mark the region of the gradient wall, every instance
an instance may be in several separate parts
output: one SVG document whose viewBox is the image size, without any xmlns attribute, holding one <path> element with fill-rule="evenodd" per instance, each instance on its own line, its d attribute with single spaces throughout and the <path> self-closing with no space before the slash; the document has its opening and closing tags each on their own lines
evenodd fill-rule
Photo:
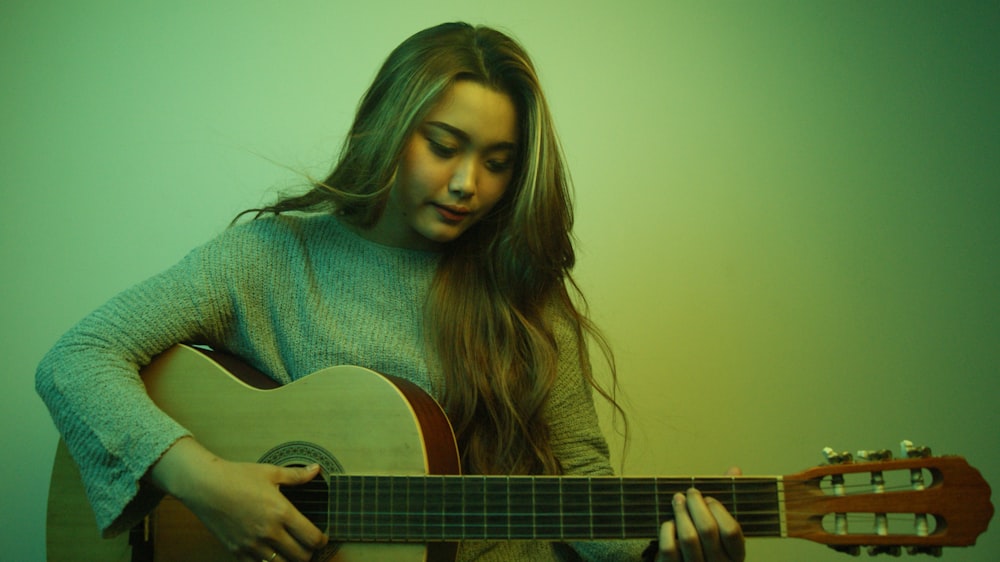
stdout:
<svg viewBox="0 0 1000 562">
<path fill-rule="evenodd" d="M 755 2 L 751 3 L 537 2 L 473 3 L 436 0 L 416 6 L 402 2 L 184 2 L 144 7 L 128 2 L 54 3 L 5 2 L 0 9 L 0 183 L 3 205 L 0 289 L 6 392 L 0 394 L 2 436 L 0 548 L 6 560 L 41 560 L 44 552 L 44 507 L 55 432 L 33 389 L 33 367 L 62 331 L 114 293 L 168 266 L 192 247 L 219 232 L 236 213 L 300 182 L 291 170 L 325 171 L 365 87 L 387 52 L 410 33 L 443 20 L 463 19 L 508 28 L 525 43 L 540 68 L 576 183 L 580 282 L 615 349 L 634 439 L 623 466 L 628 474 L 715 474 L 736 463 L 750 474 L 788 474 L 821 462 L 820 449 L 892 448 L 903 437 L 967 458 L 999 486 L 1000 252 L 1000 67 L 1000 9 L 995 2 Z M 750 561 L 844 560 L 822 546 L 798 541 L 751 541 Z M 1000 557 L 1000 531 L 993 527 L 975 548 L 946 551 L 944 560 L 989 562 Z"/>
</svg>

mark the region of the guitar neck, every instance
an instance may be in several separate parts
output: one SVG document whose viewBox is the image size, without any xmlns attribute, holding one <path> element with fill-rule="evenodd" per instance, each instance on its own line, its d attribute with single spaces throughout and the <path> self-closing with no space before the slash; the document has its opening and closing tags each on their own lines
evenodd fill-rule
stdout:
<svg viewBox="0 0 1000 562">
<path fill-rule="evenodd" d="M 740 523 L 746 536 L 771 537 L 784 536 L 781 477 L 660 478 L 483 476 L 368 476 L 332 475 L 328 484 L 316 483 L 310 490 L 285 490 L 294 503 L 318 526 L 347 541 L 445 541 L 469 539 L 544 539 L 561 540 L 653 538 L 662 522 L 672 518 L 672 496 L 693 486 L 723 503 Z"/>
</svg>

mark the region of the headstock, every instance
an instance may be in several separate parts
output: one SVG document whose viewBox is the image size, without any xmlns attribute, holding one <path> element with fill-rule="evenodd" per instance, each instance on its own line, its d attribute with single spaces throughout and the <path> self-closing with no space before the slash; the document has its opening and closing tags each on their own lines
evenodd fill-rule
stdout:
<svg viewBox="0 0 1000 562">
<path fill-rule="evenodd" d="M 830 464 L 783 477 L 787 528 L 787 536 L 803 538 L 828 545 L 837 550 L 855 555 L 866 545 L 869 554 L 899 554 L 904 547 L 908 553 L 940 556 L 942 546 L 969 546 L 986 530 L 994 511 L 990 501 L 991 489 L 979 472 L 959 456 L 931 457 L 929 449 L 904 441 L 902 445 L 902 458 L 894 459 L 890 451 L 858 451 L 857 458 L 849 453 L 837 453 L 828 447 L 824 452 Z"/>
</svg>

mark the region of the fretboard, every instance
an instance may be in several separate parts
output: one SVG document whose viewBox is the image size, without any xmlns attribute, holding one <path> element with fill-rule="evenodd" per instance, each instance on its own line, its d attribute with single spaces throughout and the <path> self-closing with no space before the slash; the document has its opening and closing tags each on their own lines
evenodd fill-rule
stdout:
<svg viewBox="0 0 1000 562">
<path fill-rule="evenodd" d="M 524 539 L 577 540 L 655 538 L 661 522 L 673 519 L 672 496 L 693 486 L 724 504 L 742 526 L 745 536 L 782 536 L 781 478 L 775 477 L 659 478 L 575 477 L 419 476 L 363 476 L 333 475 L 328 485 L 314 484 L 309 487 L 285 489 L 285 493 L 308 518 L 338 540 L 365 542 L 373 541 L 418 542 L 475 539 L 513 540 Z"/>
</svg>

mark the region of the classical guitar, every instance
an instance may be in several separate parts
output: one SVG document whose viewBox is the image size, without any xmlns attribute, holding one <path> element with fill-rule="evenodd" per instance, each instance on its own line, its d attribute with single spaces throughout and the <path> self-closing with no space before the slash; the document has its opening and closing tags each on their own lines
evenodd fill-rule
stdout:
<svg viewBox="0 0 1000 562">
<path fill-rule="evenodd" d="M 940 552 L 941 547 L 973 545 L 992 517 L 991 490 L 978 471 L 956 456 L 920 456 L 871 462 L 839 462 L 784 476 L 752 477 L 598 477 L 460 476 L 452 429 L 437 403 L 411 383 L 357 367 L 331 367 L 279 388 L 263 389 L 265 379 L 226 356 L 177 345 L 154 360 L 141 374 L 152 399 L 217 454 L 227 459 L 288 465 L 321 464 L 323 474 L 308 485 L 284 490 L 293 503 L 334 540 L 317 560 L 382 560 L 386 561 L 453 560 L 458 540 L 605 540 L 654 537 L 661 522 L 671 517 L 670 496 L 693 485 L 724 503 L 742 525 L 746 536 L 803 538 L 849 552 L 865 546 L 872 552 Z M 74 463 L 61 443 L 53 470 L 47 521 L 48 560 L 122 561 L 153 560 L 215 561 L 229 559 L 221 546 L 179 502 L 168 497 L 135 530 L 113 539 L 100 539 Z"/>
</svg>

